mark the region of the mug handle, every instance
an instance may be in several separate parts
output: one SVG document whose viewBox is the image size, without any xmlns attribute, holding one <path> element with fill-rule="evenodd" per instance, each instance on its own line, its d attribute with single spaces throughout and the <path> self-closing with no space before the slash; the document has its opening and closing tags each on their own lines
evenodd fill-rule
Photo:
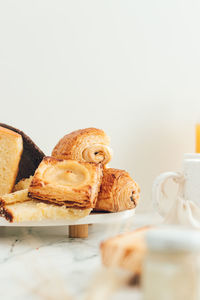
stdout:
<svg viewBox="0 0 200 300">
<path fill-rule="evenodd" d="M 182 183 L 184 182 L 184 176 L 182 173 L 178 172 L 167 172 L 159 175 L 155 180 L 153 184 L 152 194 L 153 204 L 156 209 L 161 216 L 164 217 L 166 216 L 166 213 L 161 209 L 160 205 L 160 201 L 162 197 L 163 196 L 167 197 L 166 193 L 164 188 L 166 183 L 169 179 L 171 179 L 177 184 L 179 184 L 179 192 L 183 194 L 183 190 L 181 184 Z"/>
</svg>

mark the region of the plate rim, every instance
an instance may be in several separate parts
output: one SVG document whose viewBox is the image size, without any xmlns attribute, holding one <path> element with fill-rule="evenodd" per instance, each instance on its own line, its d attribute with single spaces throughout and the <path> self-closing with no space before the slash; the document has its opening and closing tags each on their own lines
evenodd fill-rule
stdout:
<svg viewBox="0 0 200 300">
<path fill-rule="evenodd" d="M 17 222 L 9 223 L 6 219 L 2 218 L 0 218 L 0 227 L 42 227 L 61 226 L 80 225 L 89 224 L 116 223 L 123 220 L 133 217 L 135 214 L 135 208 L 131 209 L 119 212 L 96 212 L 89 214 L 89 215 L 77 220 L 66 220 L 68 219 L 52 220 L 48 219 L 40 221 L 33 221 Z"/>
</svg>

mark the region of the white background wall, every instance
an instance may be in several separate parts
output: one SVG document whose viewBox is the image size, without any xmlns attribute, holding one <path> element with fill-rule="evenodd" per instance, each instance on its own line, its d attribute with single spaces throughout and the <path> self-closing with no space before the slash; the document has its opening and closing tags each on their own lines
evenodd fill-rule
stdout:
<svg viewBox="0 0 200 300">
<path fill-rule="evenodd" d="M 140 184 L 143 192 L 143 207 L 148 207 L 150 203 L 152 180 L 162 171 L 179 169 L 183 153 L 194 151 L 194 125 L 200 115 L 200 2 L 193 0 L 139 0 L 73 0 L 34 0 L 0 1 L 0 120 L 22 129 L 32 137 L 48 155 L 60 137 L 71 130 L 92 126 L 102 128 L 110 135 L 115 154 L 111 166 L 127 169 Z"/>
</svg>

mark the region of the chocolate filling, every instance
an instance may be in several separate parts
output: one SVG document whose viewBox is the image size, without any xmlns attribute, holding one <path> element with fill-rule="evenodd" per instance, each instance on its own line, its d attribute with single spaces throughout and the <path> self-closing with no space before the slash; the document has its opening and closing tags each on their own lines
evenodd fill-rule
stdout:
<svg viewBox="0 0 200 300">
<path fill-rule="evenodd" d="M 131 196 L 130 199 L 134 204 L 136 207 L 136 201 L 135 203 L 134 195 L 135 191 L 133 191 Z"/>
</svg>

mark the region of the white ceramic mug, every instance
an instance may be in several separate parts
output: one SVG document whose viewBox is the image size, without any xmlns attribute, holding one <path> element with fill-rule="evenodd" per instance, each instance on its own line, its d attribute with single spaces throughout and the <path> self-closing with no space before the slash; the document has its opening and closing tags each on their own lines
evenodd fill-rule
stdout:
<svg viewBox="0 0 200 300">
<path fill-rule="evenodd" d="M 164 186 L 167 180 L 171 179 L 179 185 L 180 192 L 185 200 L 189 200 L 200 206 L 200 154 L 195 153 L 193 154 L 185 154 L 183 162 L 183 172 L 168 172 L 160 174 L 156 179 L 153 185 L 153 200 L 156 207 L 161 216 L 166 217 L 166 211 L 162 210 L 160 205 L 161 197 L 160 198 L 161 193 L 165 194 L 164 190 Z"/>
</svg>

